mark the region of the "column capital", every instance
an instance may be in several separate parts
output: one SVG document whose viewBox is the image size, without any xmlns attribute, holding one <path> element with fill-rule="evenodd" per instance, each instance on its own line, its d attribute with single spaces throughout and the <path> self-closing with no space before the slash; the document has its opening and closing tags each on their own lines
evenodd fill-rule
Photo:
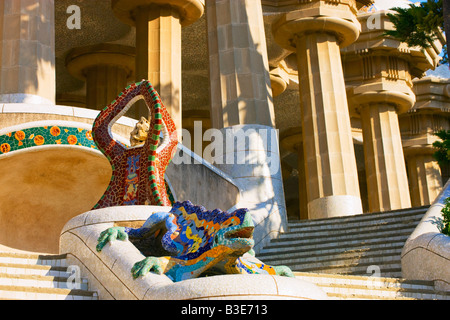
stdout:
<svg viewBox="0 0 450 320">
<path fill-rule="evenodd" d="M 432 156 L 436 151 L 436 149 L 431 145 L 426 144 L 424 145 L 414 145 L 408 146 L 403 148 L 405 158 L 407 158 L 419 155 L 428 155 Z"/>
<path fill-rule="evenodd" d="M 450 79 L 436 78 L 438 77 L 429 76 L 421 79 L 417 79 L 413 81 L 413 90 L 416 96 L 416 103 L 413 110 L 417 112 L 423 112 L 427 111 L 435 113 L 442 113 L 448 115 L 450 103 Z"/>
<path fill-rule="evenodd" d="M 400 59 L 408 63 L 408 71 L 412 76 L 421 78 L 427 70 L 436 68 L 441 58 L 439 55 L 445 42 L 445 38 L 440 30 L 436 32 L 436 39 L 431 43 L 429 48 L 423 49 L 419 47 L 410 47 L 405 43 L 386 35 L 385 32 L 395 29 L 388 15 L 390 11 L 375 11 L 377 12 L 364 13 L 358 14 L 357 18 L 361 27 L 361 33 L 356 41 L 352 44 L 342 49 L 343 60 L 347 60 L 347 55 L 351 60 L 354 55 L 366 56 L 369 55 L 374 57 L 379 56 L 388 56 L 393 58 Z"/>
<path fill-rule="evenodd" d="M 273 97 L 279 96 L 281 94 L 286 90 L 289 84 L 289 76 L 285 69 L 284 69 L 282 64 L 281 64 L 277 67 L 269 71 L 270 77 Z"/>
<path fill-rule="evenodd" d="M 313 0 L 296 6 L 297 10 L 292 11 L 282 14 L 280 18 L 272 24 L 272 31 L 276 42 L 282 47 L 292 51 L 296 51 L 297 43 L 296 38 L 300 37 L 304 34 L 317 32 L 322 33 L 330 33 L 335 35 L 340 46 L 345 47 L 357 40 L 360 32 L 361 27 L 356 17 L 356 6 L 355 1 L 348 0 L 348 1 L 343 0 L 335 2 Z"/>
<path fill-rule="evenodd" d="M 299 149 L 303 148 L 302 143 L 303 143 L 302 128 L 300 127 L 294 127 L 296 128 L 291 128 L 287 130 L 280 135 L 280 145 L 283 149 L 293 153 L 298 153 Z"/>
<path fill-rule="evenodd" d="M 379 89 L 368 86 L 362 86 L 353 90 L 347 91 L 350 111 L 351 114 L 360 114 L 360 108 L 365 105 L 375 105 L 373 104 L 391 105 L 395 106 L 397 114 L 401 114 L 405 113 L 413 107 L 415 102 L 415 96 L 410 88 L 403 87 L 398 90 L 395 88 L 388 89 L 389 85 L 385 86 L 379 84 Z"/>
<path fill-rule="evenodd" d="M 136 52 L 135 48 L 128 46 L 113 44 L 98 44 L 96 45 L 88 46 L 72 49 L 66 57 L 66 67 L 69 73 L 76 78 L 81 80 L 85 80 L 87 75 L 87 69 L 101 65 L 113 65 L 122 67 L 126 72 L 128 80 L 132 78 L 134 74 Z"/>
<path fill-rule="evenodd" d="M 180 15 L 180 23 L 183 27 L 191 24 L 198 20 L 204 14 L 205 0 L 112 0 L 112 8 L 117 18 L 123 22 L 129 25 L 135 26 L 135 20 L 134 11 L 139 9 L 139 7 L 144 7 L 152 5 L 171 6 L 177 9 Z"/>
</svg>

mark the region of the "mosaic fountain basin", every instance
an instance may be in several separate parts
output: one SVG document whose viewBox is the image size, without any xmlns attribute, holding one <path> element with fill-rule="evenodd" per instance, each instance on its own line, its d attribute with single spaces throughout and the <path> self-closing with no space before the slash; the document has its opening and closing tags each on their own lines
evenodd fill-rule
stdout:
<svg viewBox="0 0 450 320">
<path fill-rule="evenodd" d="M 50 145 L 34 148 L 29 148 L 0 155 L 0 244 L 17 249 L 45 253 L 59 253 L 58 245 L 60 232 L 67 221 L 76 216 L 91 209 L 101 196 L 108 185 L 111 174 L 111 168 L 106 158 L 98 151 L 79 147 L 60 145 Z"/>
</svg>

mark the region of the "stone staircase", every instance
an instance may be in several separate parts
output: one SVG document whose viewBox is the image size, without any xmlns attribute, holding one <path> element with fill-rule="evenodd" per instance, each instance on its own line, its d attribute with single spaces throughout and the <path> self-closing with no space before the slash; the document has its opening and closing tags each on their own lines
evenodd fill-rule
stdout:
<svg viewBox="0 0 450 320">
<path fill-rule="evenodd" d="M 287 265 L 293 270 L 297 277 L 316 284 L 323 288 L 331 298 L 340 299 L 430 299 L 450 300 L 450 292 L 437 292 L 434 288 L 434 282 L 401 279 L 401 252 L 406 240 L 413 231 L 429 207 L 420 207 L 411 209 L 344 217 L 305 221 L 289 221 L 289 231 L 278 238 L 273 240 L 258 254 L 258 258 L 266 263 L 274 265 Z"/>
<path fill-rule="evenodd" d="M 79 278 L 76 282 L 74 275 L 74 269 L 68 268 L 66 262 L 65 255 L 43 255 L 28 253 L 4 252 L 0 252 L 0 300 L 98 300 L 97 293 L 88 291 L 88 284 L 86 279 Z"/>
<path fill-rule="evenodd" d="M 316 284 L 326 292 L 330 299 L 343 300 L 450 300 L 450 292 L 440 292 L 435 290 L 433 281 L 413 280 L 409 280 L 394 278 L 388 278 L 331 274 L 308 273 L 294 272 L 297 278 Z"/>
<path fill-rule="evenodd" d="M 289 223 L 289 232 L 283 234 L 269 243 L 258 256 L 264 262 L 274 265 L 288 265 L 295 273 L 296 277 L 316 284 L 322 288 L 331 299 L 424 300 L 450 300 L 450 292 L 439 292 L 435 290 L 433 282 L 427 281 L 401 279 L 401 267 L 400 256 L 404 243 L 429 207 L 337 218 L 307 221 L 293 221 Z M 29 300 L 98 300 L 97 292 L 89 292 L 87 280 L 79 278 L 79 287 L 71 289 L 73 275 L 65 260 L 65 255 L 44 255 L 22 252 L 4 252 L 0 251 L 0 299 Z"/>
</svg>

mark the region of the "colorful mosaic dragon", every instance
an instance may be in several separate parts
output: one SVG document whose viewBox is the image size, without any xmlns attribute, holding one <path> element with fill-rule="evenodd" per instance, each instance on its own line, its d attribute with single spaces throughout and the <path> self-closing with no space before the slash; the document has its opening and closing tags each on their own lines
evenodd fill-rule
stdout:
<svg viewBox="0 0 450 320">
<path fill-rule="evenodd" d="M 293 275 L 290 269 L 284 266 L 268 266 L 255 258 L 247 259 L 242 256 L 253 249 L 254 241 L 252 237 L 254 226 L 251 216 L 247 209 L 239 209 L 231 213 L 218 210 L 209 211 L 200 206 L 194 206 L 191 202 L 187 201 L 182 203 L 177 202 L 172 208 L 170 212 L 158 212 L 151 215 L 141 228 L 137 229 L 122 227 L 115 227 L 102 232 L 98 240 L 97 251 L 101 251 L 106 244 L 117 239 L 122 240 L 129 240 L 136 245 L 147 258 L 135 264 L 131 271 L 134 278 L 144 276 L 149 272 L 166 275 L 175 282 L 193 278 L 209 272 L 213 274 L 265 274 L 287 276 L 292 277 Z M 164 253 L 161 257 L 154 256 L 155 253 Z"/>
<path fill-rule="evenodd" d="M 164 177 L 165 171 L 175 152 L 178 142 L 175 124 L 164 106 L 158 94 L 149 81 L 144 80 L 128 87 L 109 105 L 101 111 L 94 123 L 92 133 L 93 138 L 100 151 L 108 158 L 113 170 L 111 181 L 106 191 L 100 200 L 93 208 L 96 209 L 115 206 L 130 205 L 150 205 L 171 206 L 172 204 L 167 194 Z M 125 114 L 134 103 L 143 97 L 150 112 L 150 122 L 148 135 L 143 145 L 129 148 L 113 139 L 111 132 L 111 127 L 121 116 Z M 162 133 L 163 138 L 160 142 Z"/>
</svg>

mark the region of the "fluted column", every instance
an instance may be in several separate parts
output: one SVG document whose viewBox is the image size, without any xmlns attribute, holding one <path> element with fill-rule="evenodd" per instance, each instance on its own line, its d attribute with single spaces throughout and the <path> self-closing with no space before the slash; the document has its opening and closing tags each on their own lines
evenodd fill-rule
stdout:
<svg viewBox="0 0 450 320">
<path fill-rule="evenodd" d="M 159 93 L 165 106 L 171 115 L 178 130 L 179 139 L 181 139 L 182 118 L 181 87 L 181 27 L 193 23 L 203 15 L 204 3 L 200 0 L 187 0 L 183 1 L 177 0 L 112 0 L 112 7 L 115 14 L 122 21 L 136 27 L 136 82 L 147 78 Z M 148 115 L 146 107 L 138 104 L 136 117 Z"/>
<path fill-rule="evenodd" d="M 411 148 L 405 149 L 405 155 L 407 160 L 410 185 L 411 198 L 412 206 L 415 207 L 423 206 L 432 204 L 441 191 L 443 186 L 440 167 L 433 155 L 435 151 L 432 147 L 418 148 Z"/>
<path fill-rule="evenodd" d="M 227 127 L 240 124 L 259 124 L 274 127 L 274 114 L 266 44 L 261 5 L 257 1 L 241 0 L 218 0 L 206 2 L 208 42 L 210 61 L 211 105 L 212 126 L 216 128 Z"/>
<path fill-rule="evenodd" d="M 354 44 L 341 50 L 346 75 L 349 98 L 349 108 L 355 117 L 361 117 L 365 158 L 368 195 L 370 211 L 384 211 L 409 208 L 411 204 L 409 186 L 399 122 L 399 115 L 404 114 L 413 107 L 416 99 L 412 87 L 412 78 L 422 76 L 425 71 L 436 66 L 438 54 L 438 42 L 425 51 L 415 47 L 408 47 L 406 43 L 402 43 L 385 35 L 385 31 L 393 28 L 386 11 L 382 12 L 359 14 L 358 18 L 362 27 L 361 35 Z M 373 21 L 376 21 L 375 27 Z"/>
<path fill-rule="evenodd" d="M 440 166 L 433 155 L 437 151 L 432 145 L 438 138 L 433 134 L 439 130 L 446 130 L 450 129 L 450 115 L 447 108 L 450 104 L 450 80 L 441 78 L 431 77 L 413 80 L 413 90 L 416 96 L 416 102 L 413 108 L 408 112 L 399 117 L 400 126 L 403 139 L 403 146 L 407 164 L 409 179 L 412 206 L 422 206 L 432 204 L 441 191 L 444 184 Z M 444 173 L 446 168 L 442 168 Z"/>
<path fill-rule="evenodd" d="M 135 48 L 121 45 L 103 44 L 73 49 L 67 56 L 66 61 L 66 65 L 68 72 L 78 79 L 86 81 L 86 106 L 91 109 L 101 110 L 115 99 L 119 93 L 123 91 L 134 75 L 135 55 Z"/>
<path fill-rule="evenodd" d="M 261 2 L 252 0 L 216 0 L 206 2 L 206 11 L 210 68 L 211 123 L 213 128 L 221 129 L 223 140 L 223 150 L 217 150 L 211 161 L 222 170 L 231 176 L 241 189 L 241 200 L 237 206 L 249 208 L 256 226 L 254 236 L 256 241 L 255 248 L 256 253 L 272 238 L 286 230 L 287 219 L 282 180 L 278 140 L 275 122 L 265 34 Z"/>
<path fill-rule="evenodd" d="M 55 40 L 54 11 L 54 0 L 21 1 L 17 0 L 0 0 L 0 59 L 1 63 L 0 76 L 0 102 L 10 103 L 54 104 L 56 88 L 55 63 Z"/>
<path fill-rule="evenodd" d="M 369 99 L 374 102 L 361 105 L 361 114 L 366 170 L 367 185 L 369 196 L 369 207 L 370 211 L 385 211 L 405 208 L 409 208 L 411 204 L 408 182 L 397 113 L 396 106 L 385 102 L 378 102 L 374 99 Z"/>
<path fill-rule="evenodd" d="M 356 8 L 352 2 L 340 2 L 312 1 L 297 6 L 298 10 L 284 14 L 273 26 L 274 39 L 283 47 L 296 52 L 298 59 L 304 153 L 305 157 L 308 192 L 308 206 L 309 216 L 313 219 L 358 214 L 362 212 L 357 169 L 352 137 L 345 85 L 339 48 L 349 45 L 358 38 L 360 26 L 355 15 Z"/>
</svg>

